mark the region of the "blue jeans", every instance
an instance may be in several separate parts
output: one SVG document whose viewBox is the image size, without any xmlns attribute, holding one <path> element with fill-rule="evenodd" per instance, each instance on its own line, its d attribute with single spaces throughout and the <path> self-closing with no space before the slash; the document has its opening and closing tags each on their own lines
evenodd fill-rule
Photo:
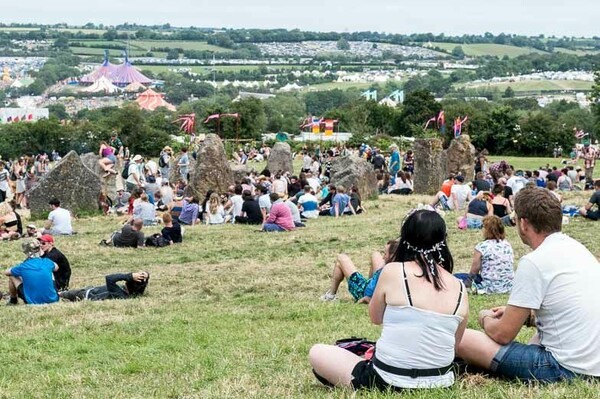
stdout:
<svg viewBox="0 0 600 399">
<path fill-rule="evenodd" d="M 581 376 L 561 366 L 556 360 L 550 352 L 540 345 L 528 345 L 516 342 L 502 346 L 495 356 L 489 369 L 500 376 L 511 379 L 517 379 L 523 381 L 537 381 L 547 383 L 551 383 L 571 380 Z"/>
<path fill-rule="evenodd" d="M 265 223 L 263 227 L 263 231 L 268 232 L 282 232 L 286 231 L 285 229 L 280 226 L 276 224 L 270 223 Z"/>
</svg>

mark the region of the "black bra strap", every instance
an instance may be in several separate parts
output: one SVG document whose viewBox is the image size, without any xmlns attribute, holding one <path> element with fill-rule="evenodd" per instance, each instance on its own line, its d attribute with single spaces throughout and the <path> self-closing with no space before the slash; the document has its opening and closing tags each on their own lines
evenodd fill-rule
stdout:
<svg viewBox="0 0 600 399">
<path fill-rule="evenodd" d="M 460 282 L 460 291 L 456 307 L 453 313 L 454 316 L 457 312 L 460 306 L 462 301 L 463 291 L 463 284 L 464 283 Z"/>
<path fill-rule="evenodd" d="M 406 275 L 404 263 L 402 263 L 402 266 L 404 281 L 406 293 L 409 305 L 410 306 L 412 307 L 413 305 L 407 278 L 407 275 Z"/>
</svg>

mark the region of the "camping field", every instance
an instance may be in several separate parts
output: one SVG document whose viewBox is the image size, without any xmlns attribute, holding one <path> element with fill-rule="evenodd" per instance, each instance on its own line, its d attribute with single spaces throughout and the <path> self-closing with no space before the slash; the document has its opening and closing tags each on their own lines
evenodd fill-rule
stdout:
<svg viewBox="0 0 600 399">
<path fill-rule="evenodd" d="M 456 46 L 461 46 L 466 56 L 474 57 L 485 56 L 495 56 L 501 58 L 505 56 L 512 58 L 522 55 L 532 53 L 545 53 L 543 51 L 527 47 L 520 47 L 509 45 L 505 45 L 489 43 L 469 44 L 443 43 L 444 42 L 433 42 L 430 44 L 434 47 L 438 47 L 446 51 L 451 52 Z"/>
<path fill-rule="evenodd" d="M 508 82 L 489 82 L 460 84 L 467 89 L 478 88 L 496 89 L 503 91 L 510 87 L 514 90 L 515 93 L 529 92 L 564 91 L 590 91 L 592 88 L 593 82 L 580 80 L 551 80 L 546 79 L 542 80 L 535 80 Z"/>
<path fill-rule="evenodd" d="M 597 398 L 600 383 L 579 382 L 552 386 L 525 385 L 485 378 L 479 375 L 461 376 L 452 389 L 407 392 L 401 396 L 392 393 L 358 392 L 355 397 L 350 390 L 330 390 L 319 385 L 312 375 L 306 356 L 312 344 L 319 342 L 330 343 L 341 337 L 360 336 L 376 339 L 381 329 L 368 321 L 367 307 L 352 303 L 344 282 L 340 288 L 340 301 L 324 304 L 318 299 L 327 289 L 334 258 L 340 252 L 349 254 L 362 272 L 366 272 L 370 251 L 381 250 L 387 240 L 397 237 L 402 219 L 410 209 L 432 199 L 424 196 L 397 197 L 383 196 L 376 201 L 366 201 L 367 213 L 356 217 L 326 218 L 310 221 L 307 227 L 290 233 L 258 233 L 256 227 L 233 225 L 187 227 L 183 243 L 171 248 L 119 249 L 100 247 L 98 242 L 120 226 L 124 219 L 117 217 L 95 217 L 78 219 L 74 223 L 78 235 L 58 238 L 55 245 L 69 257 L 73 271 L 70 285 L 74 288 L 102 284 L 107 273 L 146 270 L 151 274 L 147 296 L 125 301 L 62 303 L 49 306 L 20 306 L 4 308 L 1 348 L 4 354 L 0 398 L 111 398 L 116 396 L 129 398 L 387 398 Z M 481 238 L 481 231 L 458 231 L 453 214 L 447 213 L 449 240 L 457 271 L 468 271 L 474 246 Z M 600 243 L 597 239 L 598 224 L 577 218 L 563 228 L 566 233 L 582 241 L 596 256 L 600 257 Z M 470 327 L 477 328 L 476 316 L 481 309 L 505 303 L 506 296 L 470 296 Z M 22 260 L 19 242 L 2 242 L 0 253 L 6 268 Z M 520 241 L 515 229 L 510 229 L 508 235 L 517 259 L 529 251 Z M 590 195 L 586 193 L 567 194 L 565 203 L 582 205 Z M 534 332 L 524 328 L 518 340 L 526 341 Z M 527 168 L 523 159 L 510 159 L 516 167 Z M 143 228 L 146 234 L 159 231 L 159 227 Z"/>
</svg>

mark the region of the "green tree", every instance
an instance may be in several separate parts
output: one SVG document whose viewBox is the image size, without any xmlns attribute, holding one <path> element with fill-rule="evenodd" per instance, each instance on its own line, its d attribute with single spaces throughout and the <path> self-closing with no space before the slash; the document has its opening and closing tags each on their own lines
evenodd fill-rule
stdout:
<svg viewBox="0 0 600 399">
<path fill-rule="evenodd" d="M 511 86 L 508 86 L 504 92 L 503 97 L 504 98 L 513 98 L 515 95 L 515 93 Z"/>
<path fill-rule="evenodd" d="M 240 114 L 240 138 L 259 139 L 261 134 L 265 131 L 267 120 L 265 112 L 265 106 L 261 100 L 253 98 L 249 98 L 233 103 L 231 109 L 235 112 Z M 232 126 L 228 129 L 223 131 L 226 138 L 234 138 L 236 134 L 234 126 Z M 227 127 L 226 122 L 222 126 Z"/>
<path fill-rule="evenodd" d="M 350 50 L 350 43 L 344 38 L 340 38 L 337 42 L 337 49 L 342 51 L 346 51 Z"/>
<path fill-rule="evenodd" d="M 594 118 L 594 129 L 593 134 L 596 138 L 600 137 L 600 70 L 596 70 L 594 74 L 595 75 L 594 84 L 590 96 L 591 104 L 591 108 Z"/>
<path fill-rule="evenodd" d="M 463 49 L 462 46 L 457 46 L 455 47 L 454 47 L 451 53 L 452 55 L 453 56 L 459 59 L 463 59 L 465 58 L 465 54 Z"/>
<path fill-rule="evenodd" d="M 396 127 L 394 130 L 394 135 L 412 136 L 413 125 L 423 126 L 426 122 L 428 120 L 434 116 L 438 115 L 441 108 L 441 104 L 435 101 L 435 99 L 429 91 L 423 90 L 420 90 L 407 94 L 401 111 L 396 122 Z"/>
<path fill-rule="evenodd" d="M 109 29 L 103 35 L 104 40 L 113 41 L 118 38 L 118 34 L 117 30 L 113 29 Z"/>
</svg>

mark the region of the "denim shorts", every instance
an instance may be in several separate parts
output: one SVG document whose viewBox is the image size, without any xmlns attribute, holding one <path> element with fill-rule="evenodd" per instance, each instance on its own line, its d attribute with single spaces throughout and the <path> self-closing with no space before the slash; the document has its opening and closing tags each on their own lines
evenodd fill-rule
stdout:
<svg viewBox="0 0 600 399">
<path fill-rule="evenodd" d="M 467 228 L 470 229 L 481 229 L 483 226 L 483 219 L 475 218 L 471 218 L 467 217 Z"/>
<path fill-rule="evenodd" d="M 513 342 L 507 345 L 502 346 L 495 356 L 490 367 L 492 372 L 509 379 L 517 379 L 523 381 L 537 381 L 547 383 L 551 383 L 563 381 L 568 381 L 581 376 L 561 366 L 556 360 L 550 352 L 540 345 L 528 345 L 516 342 Z"/>
</svg>

